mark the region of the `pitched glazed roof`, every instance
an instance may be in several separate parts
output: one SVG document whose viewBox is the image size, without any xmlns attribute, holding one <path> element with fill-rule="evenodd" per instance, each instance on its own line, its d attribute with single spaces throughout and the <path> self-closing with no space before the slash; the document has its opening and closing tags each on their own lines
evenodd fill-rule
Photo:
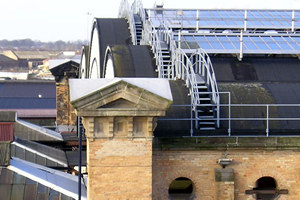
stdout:
<svg viewBox="0 0 300 200">
<path fill-rule="evenodd" d="M 31 141 L 27 140 L 23 140 L 19 138 L 16 138 L 14 142 L 11 145 L 11 155 L 12 157 L 16 157 L 24 160 L 38 164 L 49 167 L 68 167 L 67 159 L 66 156 L 65 152 L 59 149 L 41 144 Z"/>
<path fill-rule="evenodd" d="M 31 199 L 33 200 L 48 197 L 61 200 L 68 199 L 66 200 L 77 199 L 78 195 L 77 193 L 78 187 L 78 177 L 73 175 L 69 174 L 39 165 L 32 163 L 16 158 L 12 158 L 10 165 L 6 168 L 0 168 L 0 191 L 2 191 L 2 195 L 1 198 L 8 199 Z M 87 199 L 86 187 L 83 180 L 81 185 L 82 195 L 82 200 Z"/>
</svg>

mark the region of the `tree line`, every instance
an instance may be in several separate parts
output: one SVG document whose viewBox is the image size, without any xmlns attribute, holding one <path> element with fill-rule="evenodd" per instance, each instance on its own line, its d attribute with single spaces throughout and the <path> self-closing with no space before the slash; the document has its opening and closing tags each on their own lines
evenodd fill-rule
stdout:
<svg viewBox="0 0 300 200">
<path fill-rule="evenodd" d="M 50 42 L 34 41 L 30 39 L 10 40 L 2 39 L 4 40 L 0 40 L 0 50 L 41 50 L 48 50 L 46 51 L 52 50 L 56 50 L 61 51 L 66 50 L 81 50 L 82 46 L 88 42 L 86 41 L 81 40 L 73 41 L 66 41 L 58 40 L 60 41 Z"/>
</svg>

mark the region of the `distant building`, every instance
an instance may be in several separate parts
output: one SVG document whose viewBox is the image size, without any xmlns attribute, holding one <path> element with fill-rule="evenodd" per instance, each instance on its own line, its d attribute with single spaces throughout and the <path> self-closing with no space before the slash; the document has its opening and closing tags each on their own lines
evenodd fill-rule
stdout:
<svg viewBox="0 0 300 200">
<path fill-rule="evenodd" d="M 20 62 L 27 62 L 29 70 L 31 70 L 35 68 L 39 65 L 41 65 L 43 64 L 43 60 L 53 57 L 55 57 L 61 52 L 59 51 L 17 51 L 7 50 L 9 51 L 4 51 L 4 55 L 12 59 L 16 60 Z"/>
<path fill-rule="evenodd" d="M 19 118 L 33 122 L 40 125 L 47 126 L 55 126 L 56 114 L 56 96 L 55 81 L 36 81 L 20 80 L 18 81 L 8 80 L 5 81 L 0 81 L 0 111 L 16 111 Z"/>
</svg>

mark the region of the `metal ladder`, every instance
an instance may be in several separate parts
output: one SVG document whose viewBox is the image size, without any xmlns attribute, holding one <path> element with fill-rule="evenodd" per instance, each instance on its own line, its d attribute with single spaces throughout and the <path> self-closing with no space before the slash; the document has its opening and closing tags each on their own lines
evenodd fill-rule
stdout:
<svg viewBox="0 0 300 200">
<path fill-rule="evenodd" d="M 161 64 L 162 62 L 161 69 L 161 78 L 165 78 L 172 79 L 173 74 L 172 73 L 172 69 L 171 71 L 172 65 L 171 54 L 169 49 L 166 43 L 165 42 L 161 42 L 160 47 L 161 45 L 161 58 L 162 56 Z"/>
<path fill-rule="evenodd" d="M 198 97 L 199 103 L 197 107 L 196 105 L 195 112 L 195 119 L 196 117 L 195 125 L 197 129 L 209 131 L 210 130 L 212 131 L 216 129 L 215 112 L 215 106 L 213 105 L 210 92 L 206 84 L 205 78 L 198 74 L 196 74 L 196 87 L 195 85 L 196 89 L 197 87 L 196 94 Z"/>
<path fill-rule="evenodd" d="M 141 42 L 142 36 L 143 26 L 142 21 L 139 15 L 138 14 L 134 14 L 135 31 L 136 37 L 136 45 L 140 45 L 140 40 Z"/>
</svg>

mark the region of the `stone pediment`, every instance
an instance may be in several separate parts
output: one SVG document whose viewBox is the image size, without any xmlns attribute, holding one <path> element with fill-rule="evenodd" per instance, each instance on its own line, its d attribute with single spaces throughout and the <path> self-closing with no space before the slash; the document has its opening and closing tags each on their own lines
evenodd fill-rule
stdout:
<svg viewBox="0 0 300 200">
<path fill-rule="evenodd" d="M 79 116 L 158 116 L 162 115 L 172 102 L 172 97 L 168 80 L 164 79 L 148 78 L 117 78 L 113 79 L 70 79 L 70 98 Z"/>
</svg>

